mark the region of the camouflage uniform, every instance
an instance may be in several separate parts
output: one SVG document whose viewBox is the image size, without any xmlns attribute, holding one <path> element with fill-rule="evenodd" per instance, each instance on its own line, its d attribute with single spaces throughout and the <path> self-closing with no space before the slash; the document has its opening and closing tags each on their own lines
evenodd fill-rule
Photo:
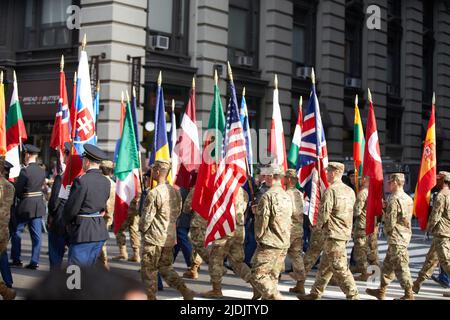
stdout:
<svg viewBox="0 0 450 320">
<path fill-rule="evenodd" d="M 367 260 L 369 265 L 379 265 L 378 244 L 378 224 L 376 224 L 374 228 L 374 232 L 371 234 L 367 236 L 367 246 L 368 250 L 367 255 Z"/>
<path fill-rule="evenodd" d="M 353 219 L 353 209 L 355 202 L 355 195 L 352 189 L 346 185 L 340 180 L 331 184 L 324 193 L 321 199 L 317 221 L 316 228 L 324 230 L 325 237 L 324 252 L 322 256 L 315 282 L 310 292 L 309 296 L 315 299 L 320 298 L 333 275 L 335 276 L 339 286 L 348 299 L 359 299 L 358 291 L 353 276 L 348 268 L 347 259 L 346 244 L 351 238 Z M 330 162 L 327 170 L 336 170 L 344 172 L 344 164 Z"/>
<path fill-rule="evenodd" d="M 305 273 L 305 277 L 309 273 L 317 261 L 323 249 L 325 238 L 324 231 L 321 229 L 316 228 L 318 227 L 313 227 L 311 232 L 311 236 L 308 249 L 303 258 Z"/>
<path fill-rule="evenodd" d="M 257 212 L 255 215 L 255 236 L 257 243 L 257 248 L 252 260 L 251 282 L 255 289 L 261 293 L 263 299 L 277 299 L 281 296 L 278 291 L 278 278 L 288 250 L 290 246 L 290 237 L 293 209 L 291 198 L 283 189 L 280 182 L 274 181 L 271 188 L 262 196 L 258 204 Z"/>
<path fill-rule="evenodd" d="M 195 188 L 192 188 L 185 200 L 183 207 L 183 212 L 192 213 L 193 217 L 192 216 L 189 232 L 189 236 L 191 243 L 193 247 L 192 254 L 192 265 L 198 268 L 201 264 L 203 260 L 208 264 L 209 260 L 209 253 L 208 249 L 204 247 L 205 232 L 206 234 L 207 221 L 197 213 L 192 210 L 192 200 Z"/>
<path fill-rule="evenodd" d="M 116 236 L 117 245 L 118 245 L 121 252 L 119 256 L 115 257 L 115 260 L 127 259 L 128 257 L 126 246 L 126 236 L 125 232 L 128 231 L 130 235 L 130 240 L 132 249 L 134 253 L 133 257 L 128 260 L 140 263 L 140 255 L 141 239 L 139 231 L 139 200 L 141 196 L 140 188 L 137 195 L 131 202 L 128 211 L 128 216 L 121 226 Z"/>
<path fill-rule="evenodd" d="M 209 273 L 211 278 L 211 282 L 213 286 L 213 290 L 204 294 L 205 297 L 222 297 L 221 286 L 224 271 L 224 260 L 227 258 L 235 274 L 242 278 L 244 281 L 249 282 L 251 275 L 251 270 L 244 262 L 245 221 L 244 215 L 248 204 L 248 196 L 246 191 L 241 188 L 239 188 L 235 202 L 235 221 L 236 225 L 234 233 L 223 238 L 215 241 L 213 243 L 209 257 Z"/>
<path fill-rule="evenodd" d="M 167 283 L 181 292 L 186 299 L 190 291 L 186 286 L 183 280 L 173 269 L 173 248 L 176 243 L 176 222 L 181 212 L 182 200 L 180 192 L 167 183 L 160 184 L 153 189 L 149 191 L 144 203 L 142 215 L 140 221 L 140 229 L 144 243 L 143 254 L 141 264 L 141 276 L 146 287 L 148 299 L 152 300 L 156 299 L 157 285 L 157 277 L 158 271 Z M 163 163 L 164 167 L 170 168 L 170 164 Z M 155 165 L 159 164 L 158 160 Z"/>
<path fill-rule="evenodd" d="M 364 188 L 357 194 L 356 200 L 353 211 L 354 220 L 353 229 L 353 239 L 354 245 L 353 252 L 353 256 L 356 265 L 355 268 L 357 272 L 361 272 L 363 275 L 367 273 L 368 261 L 367 257 L 369 249 L 366 234 L 366 215 L 368 192 L 368 188 Z"/>
<path fill-rule="evenodd" d="M 110 181 L 111 185 L 110 190 L 110 195 L 106 204 L 106 211 L 104 217 L 105 223 L 108 231 L 113 222 L 113 216 L 114 214 L 116 183 L 108 176 L 105 177 Z M 107 248 L 106 241 L 104 245 L 103 244 L 102 250 L 98 258 L 98 262 L 106 268 L 108 268 Z"/>
<path fill-rule="evenodd" d="M 424 281 L 430 278 L 438 264 L 439 263 L 446 273 L 450 275 L 450 190 L 447 188 L 440 191 L 435 200 L 428 222 L 428 230 L 433 236 L 433 240 L 424 264 L 418 275 L 417 279 L 414 283 L 414 291 L 418 293 L 421 285 Z"/>
<path fill-rule="evenodd" d="M 290 241 L 290 246 L 287 252 L 287 255 L 292 262 L 293 271 L 292 275 L 295 280 L 303 282 L 305 281 L 305 269 L 302 256 L 303 250 L 303 208 L 304 204 L 303 201 L 303 197 L 300 191 L 295 188 L 291 188 L 286 191 L 290 197 L 293 205 L 293 210 Z"/>
<path fill-rule="evenodd" d="M 9 240 L 10 232 L 9 227 L 11 208 L 13 204 L 15 190 L 13 185 L 4 177 L 0 174 L 0 255 L 6 251 Z M 15 298 L 16 294 L 14 290 L 10 289 L 0 279 L 0 294 L 4 300 L 11 300 Z M 0 160 L 0 169 L 3 173 L 4 169 L 4 160 L 3 156 Z"/>
</svg>

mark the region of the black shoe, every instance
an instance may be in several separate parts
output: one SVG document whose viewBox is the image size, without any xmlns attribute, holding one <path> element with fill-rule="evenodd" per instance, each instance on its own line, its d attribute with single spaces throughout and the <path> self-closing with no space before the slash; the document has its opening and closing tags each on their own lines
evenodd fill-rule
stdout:
<svg viewBox="0 0 450 320">
<path fill-rule="evenodd" d="M 444 282 L 444 281 L 441 280 L 437 277 L 433 275 L 432 277 L 431 275 L 431 279 L 433 280 L 441 286 L 441 287 L 445 288 L 449 288 L 449 284 Z"/>
<path fill-rule="evenodd" d="M 39 265 L 32 264 L 28 264 L 25 268 L 27 269 L 34 270 L 38 269 L 39 267 Z"/>
<path fill-rule="evenodd" d="M 12 267 L 23 267 L 23 263 L 20 261 L 13 261 L 9 263 L 9 266 Z"/>
</svg>

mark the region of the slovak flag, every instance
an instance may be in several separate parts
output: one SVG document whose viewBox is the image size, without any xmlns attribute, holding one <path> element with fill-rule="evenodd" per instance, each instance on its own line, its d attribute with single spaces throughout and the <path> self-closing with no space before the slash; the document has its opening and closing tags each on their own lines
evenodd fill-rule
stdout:
<svg viewBox="0 0 450 320">
<path fill-rule="evenodd" d="M 65 170 L 62 183 L 63 185 L 60 191 L 59 197 L 65 199 L 69 198 L 70 188 L 74 179 L 82 174 L 82 159 L 81 157 L 84 152 L 84 144 L 88 143 L 91 144 L 96 145 L 95 118 L 92 95 L 91 94 L 91 85 L 88 62 L 88 57 L 86 51 L 82 49 L 77 75 L 77 90 L 76 92 L 74 121 L 75 125 L 72 131 L 73 146 L 67 167 L 67 170 Z"/>
</svg>

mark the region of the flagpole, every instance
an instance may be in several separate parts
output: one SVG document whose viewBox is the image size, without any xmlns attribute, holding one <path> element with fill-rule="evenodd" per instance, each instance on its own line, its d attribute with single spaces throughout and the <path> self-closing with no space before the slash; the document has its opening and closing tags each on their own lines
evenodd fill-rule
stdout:
<svg viewBox="0 0 450 320">
<path fill-rule="evenodd" d="M 144 190 L 143 177 L 141 159 L 141 155 L 139 146 L 137 144 L 136 148 L 137 147 L 139 163 L 139 182 L 140 180 L 141 194 Z M 135 100 L 136 98 L 136 90 L 134 86 L 132 87 L 133 93 L 132 91 L 133 97 Z M 128 91 L 127 93 L 127 98 L 128 96 Z"/>
<path fill-rule="evenodd" d="M 356 194 L 360 193 L 359 192 L 359 168 L 357 168 L 355 158 L 354 161 L 354 166 L 355 184 Z M 359 100 L 358 98 L 358 94 L 356 94 L 355 101 L 355 113 L 356 115 L 356 110 L 358 107 Z M 360 151 L 359 149 L 359 153 L 360 155 Z M 355 131 L 355 128 L 354 129 Z M 360 147 L 361 149 L 361 146 Z"/>
<path fill-rule="evenodd" d="M 321 163 L 319 153 L 320 155 L 320 150 L 317 150 L 317 156 L 318 154 L 317 161 L 318 178 L 319 184 L 319 193 L 321 190 Z M 314 68 L 312 68 L 311 74 L 311 78 L 313 87 L 315 87 L 316 83 L 316 78 Z M 317 141 L 319 148 L 321 148 L 321 141 Z M 315 218 L 316 217 L 314 217 L 313 222 Z M 313 96 L 312 98 L 314 98 Z M 317 131 L 317 128 L 316 129 Z M 317 132 L 316 133 L 317 135 Z"/>
</svg>

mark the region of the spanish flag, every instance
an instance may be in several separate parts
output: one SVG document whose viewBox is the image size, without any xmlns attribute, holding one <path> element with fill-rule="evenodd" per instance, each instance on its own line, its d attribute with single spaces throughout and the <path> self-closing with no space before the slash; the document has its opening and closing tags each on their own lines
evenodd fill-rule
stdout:
<svg viewBox="0 0 450 320">
<path fill-rule="evenodd" d="M 355 106 L 354 129 L 353 152 L 353 154 L 355 171 L 356 191 L 359 192 L 359 188 L 358 177 L 362 176 L 363 166 L 364 154 L 365 144 L 365 140 L 363 128 L 359 110 L 358 103 L 358 95 L 356 95 L 355 102 Z"/>
<path fill-rule="evenodd" d="M 414 214 L 418 219 L 421 230 L 426 230 L 429 211 L 429 207 L 431 192 L 432 188 L 436 185 L 436 145 L 435 122 L 435 95 L 433 95 L 432 109 L 429 121 L 427 133 L 424 143 L 421 163 L 419 175 L 414 198 Z"/>
<path fill-rule="evenodd" d="M 160 72 L 158 79 L 157 95 L 156 104 L 155 121 L 155 125 L 153 147 L 153 151 L 151 155 L 150 161 L 150 165 L 154 164 L 155 160 L 171 160 L 167 134 L 165 114 L 165 110 L 164 95 L 162 85 L 162 73 Z M 172 183 L 172 173 L 169 173 L 168 180 L 171 185 Z"/>
</svg>

